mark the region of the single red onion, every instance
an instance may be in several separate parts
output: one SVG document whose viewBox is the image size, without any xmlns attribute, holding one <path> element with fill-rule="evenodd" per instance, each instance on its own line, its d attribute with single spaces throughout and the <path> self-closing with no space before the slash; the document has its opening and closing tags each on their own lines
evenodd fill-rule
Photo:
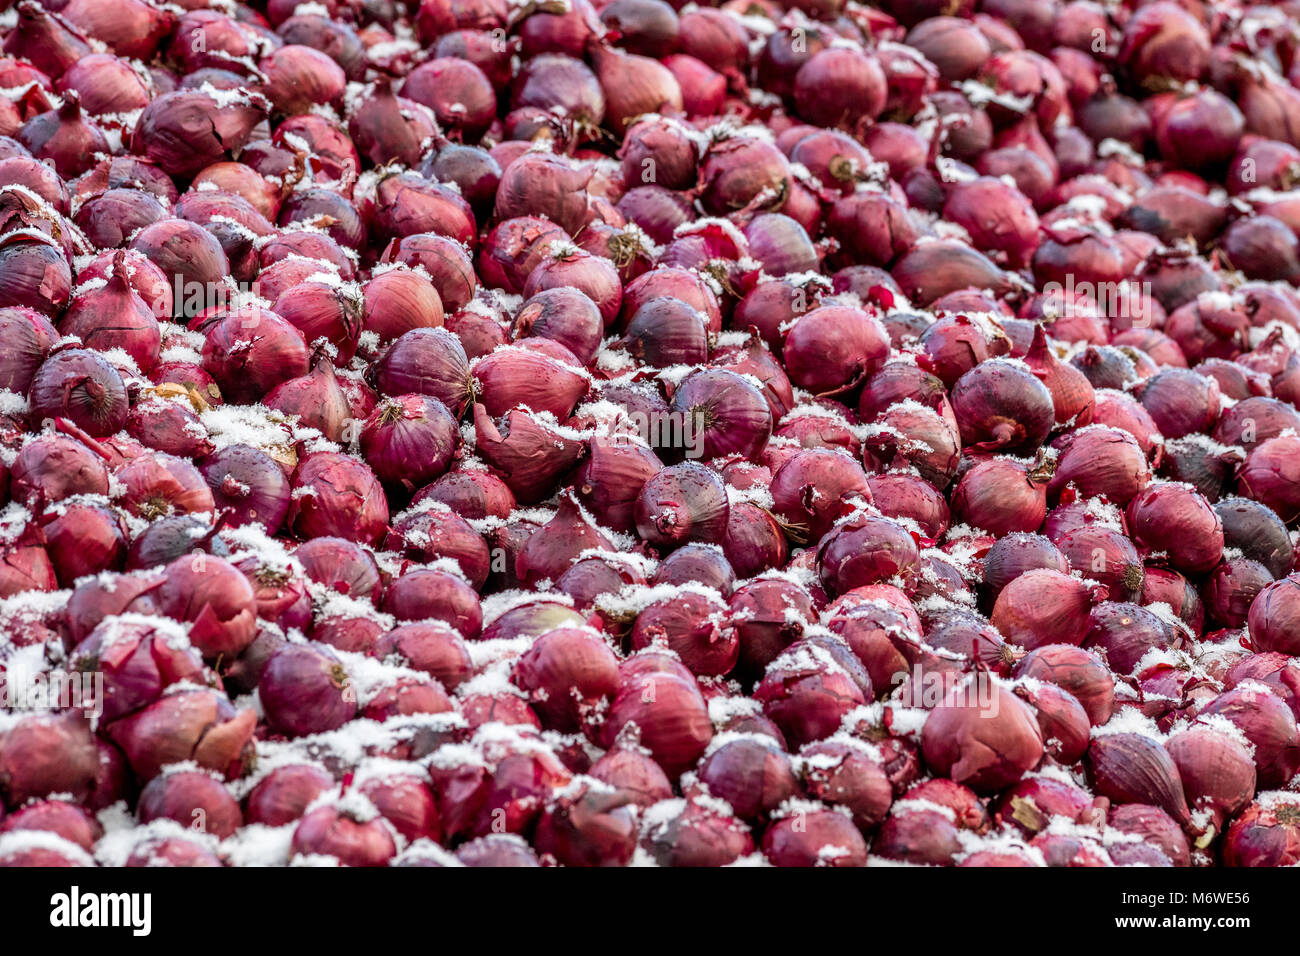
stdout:
<svg viewBox="0 0 1300 956">
<path fill-rule="evenodd" d="M 370 372 L 374 384 L 381 392 L 391 395 L 410 393 L 429 395 L 439 400 L 455 417 L 463 413 L 471 396 L 471 377 L 469 363 L 464 349 L 454 334 L 439 328 L 417 328 L 403 334 L 389 347 L 373 365 Z"/>
<path fill-rule="evenodd" d="M 388 527 L 389 510 L 386 498 L 373 470 L 363 462 L 343 454 L 332 452 L 317 452 L 309 455 L 299 463 L 293 478 L 293 490 L 286 519 L 288 527 L 303 538 L 327 535 L 335 535 L 363 543 L 376 543 Z"/>
<path fill-rule="evenodd" d="M 440 401 L 432 396 L 409 394 L 383 400 L 361 427 L 359 438 L 361 454 L 380 480 L 413 488 L 434 480 L 446 471 L 459 444 L 460 437 L 455 420 Z"/>
<path fill-rule="evenodd" d="M 993 360 L 979 365 L 962 375 L 953 387 L 951 397 L 964 444 L 976 445 L 982 449 L 1004 448 L 1008 450 L 1035 448 L 1043 443 L 1055 422 L 1053 395 L 1026 367 L 1005 361 Z"/>
<path fill-rule="evenodd" d="M 1050 569 L 1038 569 L 1028 571 L 1011 581 L 1000 591 L 990 621 L 1008 640 L 1032 650 L 1047 644 L 1058 643 L 1081 644 L 1088 633 L 1089 613 L 1096 598 L 1095 589 L 1080 580 Z"/>
<path fill-rule="evenodd" d="M 98 353 L 86 349 L 72 348 L 54 352 L 36 369 L 28 393 L 30 408 L 29 417 L 36 425 L 46 419 L 65 418 L 92 437 L 103 437 L 114 434 L 125 425 L 129 404 L 123 379 L 116 369 Z"/>
<path fill-rule="evenodd" d="M 227 520 L 234 524 L 261 523 L 271 534 L 279 529 L 289 508 L 291 489 L 282 467 L 262 450 L 244 444 L 234 444 L 216 451 L 199 462 L 198 468 L 211 489 L 215 504 L 228 514 Z"/>
</svg>

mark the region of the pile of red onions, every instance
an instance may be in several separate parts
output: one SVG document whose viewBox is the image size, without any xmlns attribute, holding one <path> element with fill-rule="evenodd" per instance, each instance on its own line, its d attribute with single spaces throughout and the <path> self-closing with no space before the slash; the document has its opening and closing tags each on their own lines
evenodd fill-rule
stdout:
<svg viewBox="0 0 1300 956">
<path fill-rule="evenodd" d="M 515 5 L 493 2 L 24 0 L 0 17 L 0 676 L 9 710 L 0 726 L 0 862 L 11 865 L 692 866 L 1030 865 L 1279 866 L 1300 862 L 1300 62 L 1288 24 L 1300 7 L 1200 0 L 972 0 L 962 3 L 604 0 Z"/>
</svg>

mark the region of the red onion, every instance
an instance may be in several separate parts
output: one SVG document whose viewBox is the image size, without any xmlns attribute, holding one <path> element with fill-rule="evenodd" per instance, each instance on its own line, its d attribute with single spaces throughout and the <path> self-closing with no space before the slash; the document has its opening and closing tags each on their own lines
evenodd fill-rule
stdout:
<svg viewBox="0 0 1300 956">
<path fill-rule="evenodd" d="M 204 772 L 177 770 L 155 777 L 141 791 L 137 811 L 141 822 L 148 823 L 157 820 L 171 820 L 182 825 L 190 825 L 201 820 L 202 831 L 221 839 L 231 836 L 245 822 L 237 802 L 223 783 Z"/>
<path fill-rule="evenodd" d="M 539 353 L 521 348 L 508 348 L 498 350 L 475 361 L 471 367 L 482 402 L 491 415 L 500 416 L 519 404 L 538 412 L 547 412 L 564 422 L 587 390 L 588 380 L 576 369 Z"/>
<path fill-rule="evenodd" d="M 1104 602 L 1093 608 L 1085 642 L 1088 647 L 1102 650 L 1110 667 L 1118 674 L 1132 674 L 1148 650 L 1174 648 L 1180 641 L 1177 631 L 1152 611 L 1130 603 Z"/>
<path fill-rule="evenodd" d="M 123 749 L 138 780 L 145 781 L 157 776 L 166 764 L 192 760 L 200 767 L 227 776 L 237 776 L 257 722 L 256 714 L 251 709 L 237 712 L 219 692 L 204 689 L 178 691 L 165 695 L 143 709 L 123 717 L 111 724 L 108 736 Z"/>
<path fill-rule="evenodd" d="M 54 352 L 42 363 L 33 376 L 28 394 L 31 420 L 36 424 L 48 418 L 65 418 L 92 437 L 102 437 L 117 433 L 125 424 L 129 406 L 125 386 L 117 370 L 97 353 L 83 349 L 73 348 Z"/>
<path fill-rule="evenodd" d="M 857 462 L 844 453 L 828 449 L 809 449 L 798 452 L 782 465 L 773 475 L 771 489 L 774 505 L 773 509 L 802 540 L 812 542 L 820 540 L 836 519 L 852 507 L 852 499 L 857 498 L 869 503 L 870 495 L 865 474 Z"/>
<path fill-rule="evenodd" d="M 1033 448 L 1042 444 L 1055 421 L 1052 393 L 1025 368 L 1005 361 L 991 360 L 975 367 L 961 376 L 953 387 L 951 398 L 964 443 L 976 445 L 982 449 L 1005 448 L 1009 450 Z"/>
<path fill-rule="evenodd" d="M 1292 777 L 1300 763 L 1300 743 L 1294 715 L 1283 701 L 1263 686 L 1247 683 L 1224 692 L 1201 709 L 1200 719 L 1216 716 L 1227 719 L 1244 735 L 1253 747 L 1259 786 L 1264 787 L 1278 787 Z"/>
<path fill-rule="evenodd" d="M 126 552 L 127 532 L 120 512 L 91 504 L 70 503 L 56 506 L 57 510 L 46 512 L 40 519 L 40 532 L 44 539 L 46 551 L 59 581 L 66 586 L 82 576 L 121 569 Z"/>
<path fill-rule="evenodd" d="M 379 479 L 386 482 L 401 483 L 410 488 L 425 484 L 440 476 L 448 467 L 459 443 L 459 435 L 455 421 L 442 403 L 432 396 L 410 394 L 383 400 L 362 426 L 359 438 L 362 454 Z"/>
<path fill-rule="evenodd" d="M 710 541 L 720 537 L 727 526 L 729 503 L 725 488 L 719 476 L 710 469 L 693 462 L 686 462 L 662 470 L 646 481 L 637 498 L 634 515 L 638 533 L 650 543 L 668 548 L 692 540 Z"/>
<path fill-rule="evenodd" d="M 989 702 L 979 702 L 972 684 L 951 691 L 943 704 L 931 711 L 923 729 L 922 744 L 927 763 L 943 774 L 981 793 L 1005 788 L 1038 763 L 1043 751 L 1042 736 L 1029 708 L 1004 689 L 993 686 Z"/>
<path fill-rule="evenodd" d="M 515 666 L 513 680 L 529 695 L 545 726 L 564 732 L 570 732 L 586 727 L 592 733 L 600 715 L 619 689 L 619 663 L 607 644 L 595 634 L 578 630 L 557 629 L 542 635 Z"/>
<path fill-rule="evenodd" d="M 583 553 L 589 550 L 612 550 L 612 544 L 582 511 L 577 499 L 571 492 L 561 496 L 559 509 L 555 517 L 530 535 L 515 559 L 515 571 L 521 583 L 530 586 L 542 580 L 556 580 Z"/>
<path fill-rule="evenodd" d="M 1050 465 L 1029 465 L 1006 457 L 991 457 L 977 463 L 960 478 L 952 494 L 953 511 L 962 521 L 997 535 L 1035 531 L 1042 525 L 1046 512 L 1046 485 L 1051 476 Z"/>
<path fill-rule="evenodd" d="M 259 694 L 270 725 L 280 732 L 294 737 L 336 729 L 356 714 L 357 707 L 356 696 L 345 669 L 327 649 L 309 645 L 286 645 L 269 660 L 259 683 Z"/>
<path fill-rule="evenodd" d="M 1222 525 L 1217 515 L 1203 496 L 1186 486 L 1168 483 L 1155 483 L 1140 492 L 1127 504 L 1127 520 L 1135 541 L 1149 550 L 1165 551 L 1174 567 L 1188 574 L 1200 574 L 1212 568 L 1221 559 L 1223 547 Z"/>
<path fill-rule="evenodd" d="M 1103 497 L 1117 504 L 1127 504 L 1151 481 L 1150 467 L 1138 441 L 1127 432 L 1107 426 L 1087 426 L 1070 433 L 1061 444 L 1055 472 L 1049 485 L 1049 494 L 1059 497 L 1061 490 L 1072 484 L 1082 497 Z"/>
<path fill-rule="evenodd" d="M 266 406 L 297 418 L 301 425 L 317 430 L 329 440 L 336 441 L 342 439 L 345 420 L 351 419 L 351 407 L 335 375 L 333 363 L 322 354 L 316 358 L 308 375 L 282 382 L 273 388 L 262 400 Z"/>
<path fill-rule="evenodd" d="M 247 445 L 237 444 L 216 451 L 201 462 L 198 467 L 212 491 L 215 503 L 223 509 L 228 509 L 229 519 L 233 524 L 260 523 L 270 532 L 278 530 L 288 510 L 290 501 L 290 486 L 281 467 L 265 452 Z"/>
<path fill-rule="evenodd" d="M 385 264 L 395 263 L 422 268 L 430 277 L 442 301 L 445 310 L 453 312 L 463 308 L 473 299 L 478 283 L 472 268 L 469 253 L 463 245 L 450 237 L 427 233 L 418 233 L 394 240 L 385 251 L 381 261 Z"/>
<path fill-rule="evenodd" d="M 282 382 L 306 375 L 308 368 L 308 354 L 302 333 L 275 313 L 259 309 L 242 309 L 227 314 L 207 327 L 203 351 L 203 369 L 213 376 L 225 397 L 238 402 L 255 401 Z"/>
<path fill-rule="evenodd" d="M 779 726 L 783 734 L 796 746 L 829 737 L 838 729 L 845 713 L 864 702 L 864 696 L 853 679 L 825 650 L 801 641 L 792 645 L 769 665 L 766 674 L 755 689 L 754 696 L 763 706 L 765 714 Z"/>
<path fill-rule="evenodd" d="M 817 393 L 834 393 L 852 388 L 878 369 L 888 356 L 888 335 L 876 319 L 863 310 L 839 306 L 823 306 L 799 316 L 787 334 L 783 346 L 783 354 L 791 383 Z"/>
<path fill-rule="evenodd" d="M 1142 841 L 1142 845 L 1154 848 L 1174 866 L 1190 866 L 1190 849 L 1187 838 L 1176 821 L 1158 806 L 1140 803 L 1125 803 L 1109 809 L 1107 822 L 1112 829 L 1139 837 Z M 1110 847 L 1111 856 L 1119 862 L 1119 853 L 1129 844 L 1115 844 Z"/>
<path fill-rule="evenodd" d="M 522 216 L 543 216 L 554 222 L 567 233 L 573 234 L 581 227 L 586 209 L 582 193 L 591 175 L 561 158 L 546 153 L 530 152 L 504 168 L 495 203 L 495 216 L 500 222 Z"/>
<path fill-rule="evenodd" d="M 388 342 L 413 329 L 438 327 L 443 322 L 443 310 L 441 300 L 429 279 L 409 269 L 396 268 L 374 276 L 363 288 L 364 306 L 363 323 L 366 331 L 375 332 L 382 342 Z"/>
<path fill-rule="evenodd" d="M 411 557 L 427 561 L 445 557 L 456 560 L 462 572 L 477 590 L 486 580 L 489 572 L 490 558 L 487 543 L 470 525 L 445 507 L 409 512 L 396 520 L 384 541 L 385 550 L 403 550 Z"/>
<path fill-rule="evenodd" d="M 463 348 L 453 333 L 438 328 L 426 329 L 421 328 L 409 331 L 398 338 L 373 366 L 373 381 L 377 388 L 390 395 L 413 393 L 429 395 L 441 401 L 454 416 L 459 416 L 466 408 L 471 392 L 471 382 L 469 364 Z"/>
<path fill-rule="evenodd" d="M 1050 540 L 1041 535 L 1029 533 L 1010 533 L 996 540 L 985 555 L 983 565 L 983 582 L 989 594 L 994 597 L 1008 584 L 1027 571 L 1040 568 L 1067 573 L 1070 567 L 1064 556 Z"/>
<path fill-rule="evenodd" d="M 735 666 L 739 645 L 737 634 L 725 627 L 725 607 L 717 597 L 706 591 L 684 590 L 674 598 L 655 602 L 638 613 L 631 634 L 633 647 L 639 649 L 660 645 L 675 653 L 692 673 L 701 676 L 713 676 L 727 674 Z"/>
<path fill-rule="evenodd" d="M 521 503 L 533 503 L 545 497 L 559 476 L 569 472 L 581 459 L 584 448 L 582 442 L 559 432 L 520 408 L 511 409 L 497 424 L 481 404 L 475 404 L 474 416 L 476 449 L 486 462 L 500 474 Z"/>
<path fill-rule="evenodd" d="M 1008 640 L 1031 650 L 1052 643 L 1081 644 L 1088 632 L 1090 610 L 1096 596 L 1086 583 L 1055 570 L 1037 569 L 1028 571 L 1011 581 L 1000 591 L 990 621 Z"/>
<path fill-rule="evenodd" d="M 605 525 L 618 532 L 627 532 L 633 529 L 635 522 L 633 511 L 636 499 L 644 482 L 663 467 L 651 450 L 634 441 L 596 437 L 591 440 L 588 456 L 575 474 L 575 490 L 581 502 Z"/>
<path fill-rule="evenodd" d="M 381 592 L 381 580 L 379 570 L 371 553 L 360 545 L 342 538 L 326 536 L 313 538 L 301 544 L 294 552 L 294 557 L 311 580 L 342 594 L 377 602 Z"/>
<path fill-rule="evenodd" d="M 71 275 L 66 256 L 53 241 L 37 234 L 14 230 L 0 237 L 0 275 L 4 280 L 0 293 L 0 307 L 16 306 L 30 308 L 51 318 L 57 318 L 67 303 L 70 295 Z"/>
<path fill-rule="evenodd" d="M 362 822 L 331 806 L 322 806 L 307 813 L 293 832 L 292 850 L 296 854 L 336 857 L 341 865 L 366 867 L 385 866 L 397 852 L 393 826 L 381 817 Z"/>
<path fill-rule="evenodd" d="M 365 464 L 346 455 L 330 452 L 316 452 L 302 460 L 294 474 L 292 495 L 286 520 L 289 527 L 302 537 L 334 535 L 363 543 L 375 543 L 386 531 L 389 515 L 387 501 L 373 471 Z"/>
<path fill-rule="evenodd" d="M 1252 644 L 1260 652 L 1278 651 L 1290 654 L 1296 645 L 1295 618 L 1300 609 L 1300 580 L 1292 575 L 1263 587 L 1248 609 L 1249 633 Z"/>
<path fill-rule="evenodd" d="M 652 367 L 702 363 L 708 356 L 708 329 L 706 317 L 690 305 L 676 298 L 662 296 L 649 300 L 632 314 L 622 344 L 633 357 Z"/>
<path fill-rule="evenodd" d="M 1097 792 L 1117 804 L 1147 803 L 1160 807 L 1180 824 L 1187 825 L 1191 820 L 1177 766 L 1165 748 L 1159 741 L 1138 733 L 1114 733 L 1095 737 L 1089 749 L 1086 761 L 1090 777 Z"/>
<path fill-rule="evenodd" d="M 647 665 L 648 659 L 638 654 L 620 666 L 620 685 L 611 703 L 603 729 L 604 739 L 612 743 L 624 726 L 635 723 L 640 731 L 640 744 L 646 748 L 667 774 L 677 774 L 693 766 L 703 752 L 713 732 L 704 700 L 689 673 L 678 664 L 675 670 L 662 668 L 656 663 Z"/>
<path fill-rule="evenodd" d="M 0 387 L 21 394 L 27 394 L 32 379 L 45 359 L 58 336 L 53 326 L 41 313 L 28 308 L 13 307 L 0 309 L 0 337 L 6 342 L 6 348 L 0 356 Z"/>
<path fill-rule="evenodd" d="M 214 508 L 212 493 L 197 470 L 186 460 L 163 454 L 150 454 L 133 459 L 116 470 L 115 477 L 124 486 L 124 491 L 114 497 L 132 513 L 151 519 L 173 512 L 211 512 Z"/>
<path fill-rule="evenodd" d="M 51 162 L 58 174 L 66 179 L 73 179 L 91 168 L 98 154 L 106 154 L 110 151 L 107 139 L 101 130 L 84 119 L 78 94 L 69 88 L 64 94 L 64 102 L 58 109 L 43 113 L 28 120 L 17 133 L 18 140 L 38 159 Z"/>
<path fill-rule="evenodd" d="M 158 96 L 145 109 L 135 129 L 133 147 L 172 176 L 191 177 L 212 163 L 225 158 L 225 150 L 238 150 L 248 139 L 253 128 L 264 116 L 266 102 L 259 94 L 242 94 L 226 98 L 200 90 L 180 90 Z"/>
</svg>

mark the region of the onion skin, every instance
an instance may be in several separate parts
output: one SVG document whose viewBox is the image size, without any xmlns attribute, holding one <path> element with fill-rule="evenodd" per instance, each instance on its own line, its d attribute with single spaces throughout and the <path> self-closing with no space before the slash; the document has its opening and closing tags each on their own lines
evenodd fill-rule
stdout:
<svg viewBox="0 0 1300 956">
<path fill-rule="evenodd" d="M 238 776 L 245 750 L 251 739 L 258 720 L 253 710 L 235 711 L 225 697 L 212 690 L 175 692 L 164 696 L 145 708 L 117 720 L 109 728 L 109 737 L 125 752 L 137 780 L 148 780 L 158 775 L 166 764 L 192 760 L 203 768 L 229 777 Z"/>
</svg>

